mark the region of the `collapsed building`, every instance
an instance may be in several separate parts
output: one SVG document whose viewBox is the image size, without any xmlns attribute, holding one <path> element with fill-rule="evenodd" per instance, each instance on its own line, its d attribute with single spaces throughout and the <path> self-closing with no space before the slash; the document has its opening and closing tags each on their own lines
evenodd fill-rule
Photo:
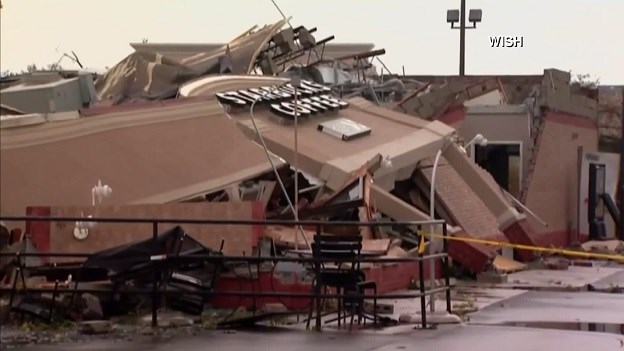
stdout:
<svg viewBox="0 0 624 351">
<path fill-rule="evenodd" d="M 96 217 L 160 217 L 246 219 L 293 219 L 290 203 L 298 204 L 298 219 L 338 219 L 387 222 L 443 219 L 451 226 L 450 233 L 457 238 L 487 239 L 517 244 L 565 246 L 571 243 L 579 217 L 575 210 L 579 179 L 576 172 L 578 145 L 592 152 L 598 149 L 595 100 L 572 87 L 565 72 L 546 70 L 543 76 L 523 77 L 524 83 L 509 91 L 514 82 L 490 77 L 440 82 L 424 77 L 385 77 L 376 72 L 371 60 L 384 52 L 369 44 L 331 45 L 332 37 L 316 41 L 313 28 L 290 28 L 284 20 L 259 29 L 254 27 L 226 44 L 131 44 L 135 51 L 93 82 L 82 78 L 53 78 L 52 83 L 25 85 L 50 92 L 67 85 L 68 95 L 81 97 L 64 106 L 47 93 L 39 95 L 41 104 L 21 105 L 26 89 L 18 84 L 0 91 L 3 96 L 15 96 L 13 105 L 2 106 L 1 141 L 1 215 L 17 215 Z M 146 240 L 152 235 L 149 225 L 96 224 L 84 238 L 71 224 L 32 222 L 22 226 L 39 251 L 95 252 Z M 301 243 L 294 228 L 255 225 L 250 228 L 226 226 L 185 226 L 199 246 L 238 256 L 261 251 L 263 237 L 289 247 Z M 499 256 L 530 262 L 534 257 L 530 251 L 500 252 L 497 248 L 454 239 L 447 250 L 455 263 L 477 273 L 491 268 Z M 389 229 L 372 232 L 356 228 L 381 257 L 417 255 L 418 238 L 423 235 L 422 227 L 400 232 Z M 386 292 L 405 287 L 418 272 L 415 266 L 373 267 L 368 272 Z M 99 179 L 116 191 L 100 205 L 88 192 Z M 482 133 L 489 141 L 488 145 L 463 144 Z M 242 302 L 224 298 L 220 303 L 231 306 Z M 342 233 L 347 229 L 327 227 L 328 232 Z M 298 195 L 293 187 L 294 179 L 302 186 Z M 438 247 L 434 239 L 428 246 Z"/>
<path fill-rule="evenodd" d="M 394 106 L 395 110 L 428 119 L 442 121 L 456 128 L 464 143 L 480 133 L 489 141 L 487 146 L 472 144 L 467 151 L 471 158 L 493 176 L 501 187 L 536 215 L 529 215 L 529 220 L 538 233 L 532 240 L 543 245 L 568 245 L 584 240 L 578 237 L 588 233 L 579 233 L 579 223 L 586 220 L 580 217 L 581 208 L 586 205 L 578 189 L 588 186 L 580 183 L 579 152 L 594 153 L 599 152 L 599 141 L 603 132 L 599 133 L 599 106 L 597 90 L 583 87 L 578 83 L 573 83 L 569 73 L 553 69 L 545 69 L 543 75 L 527 76 L 495 76 L 447 77 L 409 76 L 409 80 L 429 82 Z"/>
</svg>

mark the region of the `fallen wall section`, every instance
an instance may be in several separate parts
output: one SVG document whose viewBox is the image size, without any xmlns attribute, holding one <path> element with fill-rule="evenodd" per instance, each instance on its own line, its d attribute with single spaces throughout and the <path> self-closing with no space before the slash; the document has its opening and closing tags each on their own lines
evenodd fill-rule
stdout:
<svg viewBox="0 0 624 351">
<path fill-rule="evenodd" d="M 150 218 L 203 219 L 263 220 L 264 212 L 262 204 L 258 202 L 206 202 L 204 203 L 190 203 L 155 205 L 85 206 L 28 207 L 27 212 L 28 216 L 61 217 L 86 217 L 91 214 L 93 217 Z M 26 233 L 30 234 L 38 250 L 42 252 L 90 253 L 151 238 L 153 234 L 152 223 L 99 223 L 91 229 L 85 239 L 79 240 L 74 236 L 75 222 L 26 222 Z M 249 254 L 257 243 L 259 237 L 263 235 L 263 227 L 258 225 L 218 225 L 178 224 L 202 244 L 215 250 L 219 249 L 221 240 L 225 240 L 224 254 L 240 255 L 244 252 Z M 159 233 L 175 225 L 163 223 L 158 225 Z M 55 262 L 68 261 L 68 258 L 55 258 Z"/>
</svg>

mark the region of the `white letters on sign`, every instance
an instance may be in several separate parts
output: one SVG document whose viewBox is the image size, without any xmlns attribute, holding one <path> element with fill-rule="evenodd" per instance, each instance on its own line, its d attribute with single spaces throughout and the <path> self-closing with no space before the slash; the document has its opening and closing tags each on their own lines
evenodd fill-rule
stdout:
<svg viewBox="0 0 624 351">
<path fill-rule="evenodd" d="M 290 83 L 280 86 L 272 86 L 268 87 L 252 88 L 245 90 L 222 92 L 215 94 L 220 103 L 236 107 L 244 107 L 251 106 L 254 102 L 263 103 L 269 106 L 269 110 L 280 116 L 292 119 L 296 116 L 307 116 L 345 108 L 349 106 L 347 102 L 331 96 L 331 88 L 316 83 L 303 80 L 299 88 L 295 89 Z M 294 101 L 295 93 L 297 94 L 297 105 L 296 110 Z"/>
</svg>

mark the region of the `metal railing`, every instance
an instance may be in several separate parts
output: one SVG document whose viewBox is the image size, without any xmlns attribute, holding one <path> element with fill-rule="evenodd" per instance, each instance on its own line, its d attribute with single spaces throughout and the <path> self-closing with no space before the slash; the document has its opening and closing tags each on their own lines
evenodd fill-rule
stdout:
<svg viewBox="0 0 624 351">
<path fill-rule="evenodd" d="M 152 240 L 156 241 L 159 234 L 159 225 L 180 225 L 184 224 L 205 225 L 234 225 L 245 226 L 262 225 L 315 227 L 317 234 L 321 234 L 324 227 L 355 227 L 367 226 L 371 228 L 386 226 L 392 226 L 402 228 L 441 225 L 443 233 L 443 248 L 442 253 L 402 257 L 366 257 L 348 258 L 349 262 L 387 263 L 418 262 L 419 291 L 414 293 L 388 294 L 349 294 L 350 298 L 367 298 L 386 299 L 419 298 L 421 306 L 421 323 L 423 328 L 427 328 L 426 297 L 445 292 L 447 312 L 451 313 L 450 269 L 448 256 L 447 225 L 443 220 L 425 221 L 381 222 L 330 221 L 254 220 L 214 219 L 146 218 L 129 218 L 107 217 L 98 218 L 70 217 L 14 216 L 3 216 L 0 220 L 6 222 L 74 222 L 85 221 L 99 223 L 135 223 L 152 224 Z M 154 274 L 151 280 L 151 289 L 124 289 L 123 293 L 151 295 L 151 322 L 154 327 L 158 325 L 158 312 L 160 297 L 180 293 L 176 291 L 159 290 L 158 284 L 162 271 L 161 263 L 165 261 L 169 263 L 216 262 L 223 264 L 230 262 L 243 262 L 260 264 L 264 262 L 290 262 L 318 264 L 329 262 L 339 263 L 336 258 L 324 259 L 313 257 L 301 257 L 245 256 L 194 254 L 183 255 L 158 255 L 150 257 L 149 261 L 142 263 L 150 263 Z M 16 273 L 11 288 L 0 287 L 0 294 L 11 292 L 11 306 L 15 295 L 31 292 L 39 293 L 52 293 L 53 301 L 58 293 L 58 281 L 53 288 L 28 288 L 23 275 L 24 266 L 22 257 L 90 258 L 94 253 L 80 252 L 47 252 L 29 253 L 15 252 L 13 253 L 0 253 L 0 257 L 12 256 L 16 258 L 17 264 Z M 205 297 L 211 297 L 219 295 L 244 297 L 305 298 L 310 299 L 318 305 L 323 298 L 336 298 L 334 294 L 320 293 L 313 285 L 310 293 L 243 291 L 215 291 L 213 286 L 210 291 L 185 291 L 185 294 L 192 294 Z M 437 288 L 431 287 L 425 289 L 424 263 L 427 259 L 434 265 L 436 260 L 441 260 L 445 285 Z M 86 293 L 96 294 L 119 293 L 111 290 L 78 288 L 79 279 L 72 281 L 75 285 L 71 292 L 73 301 L 75 294 Z M 19 292 L 17 287 L 18 275 L 22 280 L 23 288 Z M 432 298 L 429 303 L 436 303 Z M 321 327 L 317 323 L 317 329 Z"/>
</svg>

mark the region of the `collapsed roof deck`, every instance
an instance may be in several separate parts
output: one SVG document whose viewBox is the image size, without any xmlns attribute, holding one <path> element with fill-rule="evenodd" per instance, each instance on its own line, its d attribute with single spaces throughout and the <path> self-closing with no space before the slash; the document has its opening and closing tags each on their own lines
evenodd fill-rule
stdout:
<svg viewBox="0 0 624 351">
<path fill-rule="evenodd" d="M 433 159 L 438 150 L 443 150 L 445 156 L 468 186 L 494 217 L 500 230 L 524 244 L 530 243 L 530 227 L 525 222 L 525 217 L 518 213 L 499 189 L 451 140 L 455 130 L 437 121 L 426 121 L 382 108 L 360 98 L 346 100 L 350 107 L 327 113 L 320 113 L 307 118 L 301 118 L 297 128 L 298 142 L 298 162 L 301 169 L 325 181 L 329 188 L 336 191 L 348 181 L 353 173 L 373 158 L 379 155 L 390 160 L 393 165 L 378 170 L 373 174 L 375 183 L 371 188 L 371 198 L 383 207 L 377 206 L 378 210 L 398 220 L 413 220 L 430 218 L 427 214 L 388 193 L 395 186 L 395 182 L 410 178 L 418 163 L 426 159 Z M 290 163 L 294 164 L 294 127 L 291 123 L 279 123 L 274 112 L 261 103 L 254 105 L 253 115 L 258 129 L 270 151 Z M 192 83 L 193 87 L 183 86 L 181 90 L 190 96 L 206 96 L 225 91 L 237 91 L 250 88 L 251 79 L 240 76 L 208 77 Z M 370 134 L 346 141 L 320 132 L 318 125 L 337 118 L 342 118 L 370 128 Z M 224 107 L 228 114 L 250 138 L 260 143 L 260 139 L 253 125 L 248 105 L 246 109 Z M 466 255 L 463 263 L 468 263 L 475 270 L 483 269 L 493 250 L 468 245 L 460 250 L 478 250 L 472 262 L 468 260 L 471 255 Z M 272 85 L 265 76 L 255 87 L 285 84 L 285 79 L 275 79 Z M 219 90 L 211 87 L 217 84 L 221 86 L 228 85 L 229 89 Z M 494 231 L 486 234 L 497 236 L 499 232 Z M 225 80 L 231 80 L 232 84 L 224 84 Z M 238 85 L 233 82 L 243 83 Z"/>
<path fill-rule="evenodd" d="M 380 171 L 380 175 L 399 172 L 410 175 L 419 159 L 431 156 L 442 146 L 443 140 L 453 134 L 453 129 L 439 122 L 428 122 L 378 107 L 363 99 L 350 99 L 348 108 L 342 110 L 312 117 L 308 120 L 301 119 L 297 129 L 299 137 L 299 152 L 304 170 L 326 181 L 329 188 L 335 190 L 344 183 L 348 174 L 360 167 L 379 153 L 393 161 L 392 171 Z M 275 115 L 259 103 L 254 110 L 254 116 L 270 150 L 292 164 L 293 163 L 294 127 L 290 124 L 280 124 L 275 121 Z M 209 77 L 191 84 L 195 88 L 182 87 L 181 91 L 188 91 L 189 96 L 208 95 L 227 90 L 236 90 L 264 86 L 279 85 L 288 81 L 279 78 L 271 79 L 265 77 L 261 80 L 249 80 L 241 76 Z M 372 131 L 370 135 L 346 142 L 318 131 L 318 124 L 338 118 L 342 117 L 369 127 Z M 248 110 L 230 111 L 229 114 L 249 137 L 259 142 Z M 392 187 L 396 178 L 384 183 Z M 227 79 L 231 84 L 224 84 Z M 212 88 L 216 84 L 218 88 Z"/>
<path fill-rule="evenodd" d="M 164 203 L 177 201 L 242 181 L 270 170 L 270 165 L 262 149 L 247 139 L 223 114 L 218 108 L 209 104 L 192 101 L 167 108 L 133 110 L 123 113 L 111 113 L 69 121 L 48 123 L 22 128 L 1 130 L 1 204 L 4 215 L 23 215 L 26 206 L 51 204 L 58 205 L 90 204 L 90 189 L 100 178 L 115 189 L 115 195 L 110 198 L 110 204 L 147 203 Z"/>
<path fill-rule="evenodd" d="M 247 111 L 223 111 L 213 94 L 220 91 L 244 89 L 261 86 L 283 84 L 285 79 L 262 76 L 215 76 L 194 81 L 182 87 L 189 101 L 158 108 L 122 110 L 61 122 L 49 122 L 22 128 L 2 129 L 2 152 L 3 160 L 2 189 L 16 189 L 2 192 L 2 210 L 20 215 L 27 205 L 46 204 L 69 205 L 89 202 L 88 190 L 98 179 L 103 179 L 115 189 L 115 196 L 110 200 L 112 204 L 137 203 L 163 203 L 178 201 L 215 190 L 270 170 L 266 157 L 259 145 L 251 143 L 243 134 L 258 142 Z M 371 189 L 371 197 L 380 211 L 397 220 L 412 220 L 427 219 L 428 215 L 390 194 L 396 182 L 410 178 L 420 160 L 430 159 L 442 148 L 454 167 L 460 167 L 462 176 L 495 216 L 500 227 L 522 218 L 484 179 L 481 174 L 450 140 L 454 130 L 438 121 L 429 122 L 378 107 L 360 98 L 348 99 L 349 107 L 340 111 L 312 117 L 299 125 L 299 148 L 301 169 L 325 181 L 328 189 L 339 190 L 353 173 L 379 154 L 393 164 L 374 173 L 375 183 Z M 293 164 L 293 125 L 275 123 L 273 112 L 259 105 L 254 112 L 270 152 Z M 348 141 L 341 140 L 318 131 L 318 123 L 334 120 L 337 116 L 371 127 L 370 135 Z M 469 264 L 476 270 L 483 270 L 489 254 L 480 249 L 480 254 Z M 80 181 L 54 186 L 56 179 L 63 179 L 72 169 L 72 176 Z M 25 173 L 29 184 L 38 184 L 21 191 Z M 222 157 L 226 151 L 230 157 Z"/>
<path fill-rule="evenodd" d="M 423 219 L 428 217 L 423 205 L 419 209 L 389 193 L 397 182 L 410 178 L 423 160 L 432 160 L 438 150 L 443 150 L 443 158 L 451 167 L 441 170 L 439 177 L 453 179 L 447 184 L 457 190 L 440 189 L 436 192 L 439 207 L 445 207 L 449 219 L 459 222 L 469 215 L 452 212 L 462 212 L 473 203 L 478 203 L 471 213 L 483 212 L 488 226 L 463 225 L 471 235 L 483 236 L 498 235 L 494 223 L 513 243 L 534 244 L 531 237 L 535 231 L 486 173 L 472 162 L 455 143 L 454 130 L 440 121 L 429 122 L 403 113 L 419 112 L 420 117 L 436 117 L 436 111 L 452 110 L 465 101 L 497 89 L 503 89 L 504 101 L 520 101 L 527 88 L 525 83 L 533 83 L 540 76 L 501 78 L 489 77 L 470 77 L 464 82 L 450 82 L 427 93 L 429 100 L 416 93 L 394 106 L 397 111 L 382 108 L 360 98 L 348 99 L 350 107 L 333 114 L 322 114 L 300 122 L 300 167 L 325 181 L 329 189 L 338 190 L 356 169 L 379 155 L 391 161 L 393 166 L 379 169 L 374 173 L 375 183 L 371 188 L 371 198 L 387 208 L 395 219 Z M 137 51 L 117 65 L 97 81 L 98 94 L 111 99 L 113 105 L 128 101 L 140 101 L 156 99 L 170 99 L 158 104 L 147 104 L 144 111 L 141 104 L 121 104 L 116 112 L 105 112 L 108 107 L 93 107 L 81 110 L 79 115 L 96 117 L 102 113 L 122 119 L 139 111 L 156 124 L 179 123 L 185 113 L 181 105 L 192 106 L 191 100 L 205 108 L 208 114 L 233 119 L 247 136 L 258 143 L 258 138 L 246 112 L 232 110 L 229 115 L 223 111 L 214 97 L 215 93 L 226 90 L 236 90 L 287 83 L 287 78 L 276 78 L 271 75 L 286 73 L 284 69 L 264 71 L 263 59 L 275 54 L 283 64 L 301 63 L 301 57 L 323 42 L 322 53 L 329 60 L 340 54 L 359 56 L 358 50 L 372 50 L 372 44 L 325 45 L 332 37 L 317 42 L 308 35 L 317 29 L 286 28 L 286 19 L 257 30 L 255 26 L 226 44 L 132 44 Z M 270 151 L 290 163 L 294 163 L 292 126 L 274 123 L 272 112 L 259 104 L 255 111 L 261 132 L 267 141 Z M 370 135 L 348 141 L 339 140 L 317 131 L 319 122 L 333 121 L 337 116 L 370 127 Z M 79 119 L 58 124 L 45 123 L 31 127 L 40 130 L 50 130 L 43 139 L 50 143 L 59 142 L 70 129 L 77 139 L 91 133 Z M 169 189 L 140 198 L 135 201 L 177 201 L 182 194 L 196 195 L 214 190 L 205 182 L 198 182 L 191 192 L 189 184 L 185 190 Z M 13 128 L 2 148 L 32 147 L 29 132 Z M 416 85 L 417 91 L 424 86 L 410 77 L 398 77 L 405 82 L 401 91 L 406 92 L 405 86 Z M 563 80 L 565 74 L 550 70 L 550 82 Z M 432 178 L 425 169 L 421 186 L 432 183 Z M 182 164 L 170 163 L 181 166 L 192 164 L 189 158 Z M 263 75 L 247 75 L 260 69 Z M 508 86 L 517 88 L 521 86 L 513 95 Z M 413 106 L 404 105 L 405 101 L 416 102 Z M 167 114 L 178 108 L 173 117 Z M 451 206 L 460 201 L 464 206 Z M 125 77 L 129 69 L 135 73 Z M 551 93 L 548 98 L 561 97 Z M 163 164 L 169 165 L 169 161 L 163 158 Z M 158 107 L 146 113 L 149 107 Z"/>
</svg>

